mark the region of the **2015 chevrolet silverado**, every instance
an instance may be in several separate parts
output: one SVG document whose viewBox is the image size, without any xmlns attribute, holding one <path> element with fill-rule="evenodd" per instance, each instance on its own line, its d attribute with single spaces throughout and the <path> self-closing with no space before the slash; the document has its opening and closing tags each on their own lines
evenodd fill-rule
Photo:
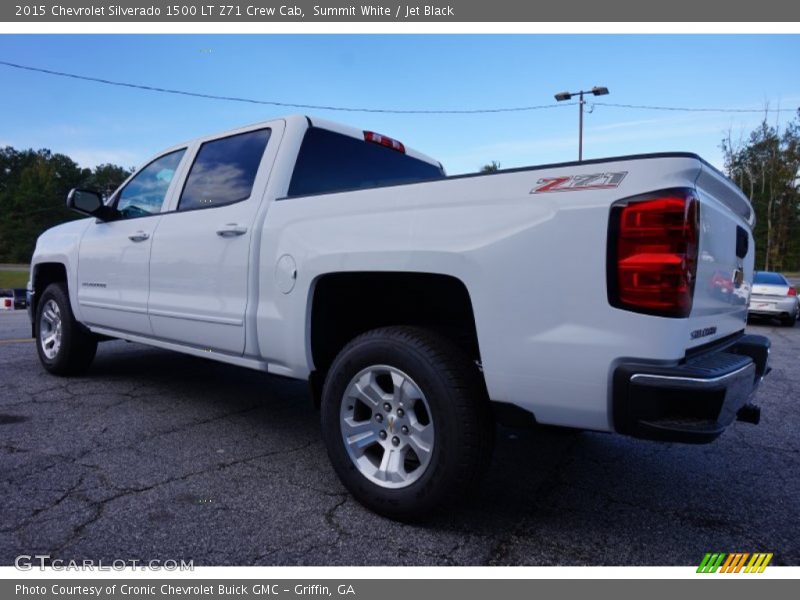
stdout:
<svg viewBox="0 0 800 600">
<path fill-rule="evenodd" d="M 757 423 L 759 412 L 749 399 L 768 368 L 768 339 L 744 333 L 754 258 L 753 212 L 746 198 L 732 183 L 696 155 L 685 153 L 640 155 L 448 177 L 436 161 L 388 137 L 316 119 L 295 115 L 195 140 L 166 149 L 139 169 L 106 201 L 93 191 L 72 190 L 67 205 L 91 217 L 54 227 L 39 238 L 31 265 L 30 312 L 41 364 L 55 375 L 82 373 L 92 362 L 100 339 L 121 338 L 309 382 L 321 409 L 322 431 L 332 465 L 351 494 L 373 510 L 397 518 L 416 518 L 465 495 L 489 464 L 495 422 L 536 423 L 618 433 L 649 439 L 694 442 L 710 442 L 737 418 Z"/>
</svg>

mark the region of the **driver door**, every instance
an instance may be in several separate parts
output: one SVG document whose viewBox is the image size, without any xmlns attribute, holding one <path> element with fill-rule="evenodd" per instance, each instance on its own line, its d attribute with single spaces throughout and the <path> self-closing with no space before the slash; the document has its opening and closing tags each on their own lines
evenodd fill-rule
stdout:
<svg viewBox="0 0 800 600">
<path fill-rule="evenodd" d="M 187 148 L 182 148 L 159 156 L 141 169 L 116 192 L 110 204 L 117 209 L 117 218 L 110 221 L 95 221 L 88 227 L 81 240 L 79 252 L 77 298 L 82 321 L 88 325 L 150 336 L 152 332 L 147 311 L 149 287 L 149 262 L 152 239 L 161 217 L 161 212 L 180 179 L 180 171 Z"/>
</svg>

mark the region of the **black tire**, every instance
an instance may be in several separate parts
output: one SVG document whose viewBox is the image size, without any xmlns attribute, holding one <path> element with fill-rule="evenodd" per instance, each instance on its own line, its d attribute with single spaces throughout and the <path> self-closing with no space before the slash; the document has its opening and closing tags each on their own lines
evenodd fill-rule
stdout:
<svg viewBox="0 0 800 600">
<path fill-rule="evenodd" d="M 476 487 L 490 464 L 495 428 L 483 379 L 477 367 L 462 350 L 447 339 L 427 330 L 413 327 L 387 327 L 370 331 L 352 340 L 339 354 L 328 372 L 323 389 L 321 408 L 322 432 L 329 456 L 335 470 L 346 487 L 357 500 L 370 509 L 387 517 L 409 521 L 423 518 L 466 497 Z M 346 391 L 355 376 L 374 365 L 385 365 L 399 370 L 408 375 L 423 394 L 430 409 L 430 418 L 434 426 L 432 451 L 424 472 L 412 483 L 398 489 L 386 488 L 373 482 L 358 469 L 348 453 L 342 434 L 341 413 Z"/>
<path fill-rule="evenodd" d="M 792 315 L 784 317 L 781 320 L 782 325 L 788 327 L 794 327 L 796 323 L 798 318 L 797 314 Z"/>
<path fill-rule="evenodd" d="M 53 283 L 48 286 L 38 300 L 35 321 L 35 340 L 40 361 L 45 369 L 52 374 L 64 376 L 80 374 L 87 370 L 94 358 L 97 347 L 97 339 L 79 323 L 74 319 L 65 283 Z M 43 326 L 43 314 L 51 301 L 57 306 L 61 324 L 60 337 L 60 344 L 57 350 L 46 350 L 42 334 Z"/>
</svg>

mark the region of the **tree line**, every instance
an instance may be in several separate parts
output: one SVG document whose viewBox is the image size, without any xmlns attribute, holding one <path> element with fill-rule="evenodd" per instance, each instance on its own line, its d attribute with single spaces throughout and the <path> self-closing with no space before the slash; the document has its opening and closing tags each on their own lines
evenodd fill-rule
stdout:
<svg viewBox="0 0 800 600">
<path fill-rule="evenodd" d="M 726 174 L 737 184 L 748 197 L 755 210 L 757 220 L 754 235 L 756 243 L 756 269 L 777 271 L 800 271 L 800 109 L 797 115 L 787 126 L 770 125 L 766 116 L 759 125 L 747 136 L 734 141 L 730 132 L 721 145 L 724 154 Z"/>
<path fill-rule="evenodd" d="M 37 237 L 49 227 L 81 217 L 65 207 L 66 195 L 71 188 L 82 187 L 97 190 L 107 194 L 113 192 L 131 173 L 132 169 L 110 164 L 102 164 L 93 169 L 81 168 L 74 160 L 63 154 L 53 154 L 48 149 L 32 150 L 18 150 L 9 146 L 0 149 L 0 262 L 29 263 Z"/>
</svg>

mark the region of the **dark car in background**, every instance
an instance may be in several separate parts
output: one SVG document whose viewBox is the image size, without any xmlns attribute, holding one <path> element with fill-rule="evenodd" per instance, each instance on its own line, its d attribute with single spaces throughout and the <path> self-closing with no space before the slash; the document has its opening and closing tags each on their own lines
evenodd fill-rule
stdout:
<svg viewBox="0 0 800 600">
<path fill-rule="evenodd" d="M 754 276 L 748 310 L 748 316 L 779 318 L 784 326 L 794 326 L 800 315 L 800 301 L 798 297 L 796 288 L 780 273 L 767 271 L 757 271 Z"/>
<path fill-rule="evenodd" d="M 15 288 L 12 290 L 13 294 L 14 309 L 19 310 L 25 310 L 27 307 L 27 293 L 26 289 L 22 288 Z"/>
</svg>

